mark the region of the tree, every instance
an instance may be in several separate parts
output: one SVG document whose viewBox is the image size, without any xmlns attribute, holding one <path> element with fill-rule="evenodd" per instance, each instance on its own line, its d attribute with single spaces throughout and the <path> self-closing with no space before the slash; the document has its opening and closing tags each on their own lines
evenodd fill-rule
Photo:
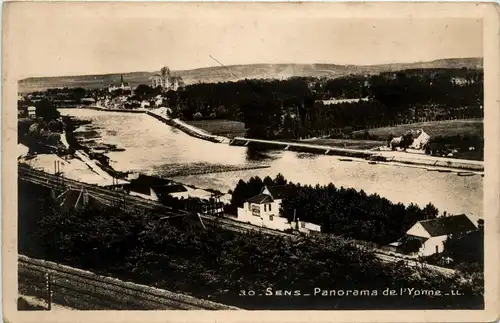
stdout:
<svg viewBox="0 0 500 323">
<path fill-rule="evenodd" d="M 424 207 L 423 211 L 425 215 L 426 218 L 424 219 L 432 219 L 436 218 L 439 214 L 439 210 L 431 203 L 429 203 Z"/>
<path fill-rule="evenodd" d="M 47 99 L 42 99 L 42 100 L 35 103 L 36 112 L 35 110 L 35 112 L 37 117 L 41 118 L 45 121 L 49 121 L 54 120 L 60 117 L 60 114 L 56 107 Z"/>
<path fill-rule="evenodd" d="M 160 94 L 161 90 L 157 88 L 158 89 L 153 89 L 153 88 L 149 86 L 144 84 L 141 84 L 136 87 L 136 89 L 134 93 L 136 97 L 140 100 L 149 100 L 155 96 L 159 94 Z"/>
<path fill-rule="evenodd" d="M 473 232 L 453 235 L 446 240 L 444 244 L 444 252 L 453 259 L 456 263 L 475 264 L 482 268 L 484 260 L 484 233 L 481 229 Z"/>
<path fill-rule="evenodd" d="M 413 237 L 406 237 L 402 242 L 401 249 L 406 253 L 414 253 L 419 251 L 422 246 L 422 242 L 417 238 Z"/>
<path fill-rule="evenodd" d="M 263 181 L 263 184 L 267 186 L 273 186 L 274 184 L 274 182 L 272 178 L 268 176 L 266 176 Z"/>
<path fill-rule="evenodd" d="M 274 181 L 275 185 L 286 185 L 288 182 L 281 173 L 278 173 L 275 178 Z"/>
</svg>

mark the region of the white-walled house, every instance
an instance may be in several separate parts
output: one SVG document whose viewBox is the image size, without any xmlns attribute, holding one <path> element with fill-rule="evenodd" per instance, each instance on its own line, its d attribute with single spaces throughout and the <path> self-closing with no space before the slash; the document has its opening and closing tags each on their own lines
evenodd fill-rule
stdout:
<svg viewBox="0 0 500 323">
<path fill-rule="evenodd" d="M 244 203 L 242 208 L 238 208 L 238 221 L 247 222 L 259 226 L 283 231 L 290 228 L 290 224 L 287 218 L 280 217 L 280 210 L 282 199 L 287 193 L 286 190 L 289 188 L 285 186 L 278 186 L 270 187 L 264 186 L 261 193 L 249 199 Z"/>
<path fill-rule="evenodd" d="M 464 233 L 477 230 L 476 225 L 464 214 L 461 215 L 445 216 L 430 220 L 418 221 L 407 231 L 405 237 L 400 240 L 416 239 L 421 241 L 422 245 L 418 251 L 415 254 L 419 256 L 428 256 L 445 251 L 444 250 L 444 244 L 450 235 Z M 391 244 L 390 246 L 396 247 L 400 247 L 402 243 L 400 241 Z"/>
<path fill-rule="evenodd" d="M 249 223 L 254 225 L 281 231 L 289 229 L 295 229 L 301 232 L 308 233 L 312 231 L 321 231 L 320 226 L 308 222 L 298 221 L 296 223 L 292 223 L 286 218 L 281 216 L 280 211 L 282 200 L 290 191 L 290 187 L 285 185 L 281 186 L 264 186 L 260 193 L 244 202 L 243 207 L 238 208 L 238 215 L 237 220 L 243 222 Z"/>
<path fill-rule="evenodd" d="M 27 109 L 28 113 L 28 117 L 32 119 L 36 118 L 36 107 L 34 106 L 29 106 Z"/>
</svg>

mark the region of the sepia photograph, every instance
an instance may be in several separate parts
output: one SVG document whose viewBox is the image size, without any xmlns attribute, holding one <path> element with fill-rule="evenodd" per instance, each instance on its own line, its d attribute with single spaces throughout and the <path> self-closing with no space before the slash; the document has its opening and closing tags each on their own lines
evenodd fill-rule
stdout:
<svg viewBox="0 0 500 323">
<path fill-rule="evenodd" d="M 495 188 L 485 185 L 498 183 L 498 155 L 488 163 L 488 146 L 496 139 L 498 123 L 487 124 L 485 116 L 499 105 L 485 101 L 487 70 L 499 67 L 487 63 L 486 20 L 480 16 L 489 6 L 450 6 L 449 16 L 430 14 L 432 5 L 410 12 L 409 5 L 397 10 L 396 4 L 344 6 L 344 14 L 337 14 L 327 4 L 173 3 L 10 2 L 4 5 L 4 77 L 11 86 L 4 86 L 3 136 L 10 146 L 3 153 L 3 243 L 15 272 L 7 272 L 17 294 L 5 294 L 21 313 L 71 312 L 64 317 L 69 321 L 83 311 L 202 311 L 365 311 L 369 321 L 370 311 L 440 310 L 465 310 L 480 314 L 487 309 L 486 285 L 498 294 L 498 280 L 486 277 L 485 250 L 497 261 L 498 229 Z"/>
</svg>

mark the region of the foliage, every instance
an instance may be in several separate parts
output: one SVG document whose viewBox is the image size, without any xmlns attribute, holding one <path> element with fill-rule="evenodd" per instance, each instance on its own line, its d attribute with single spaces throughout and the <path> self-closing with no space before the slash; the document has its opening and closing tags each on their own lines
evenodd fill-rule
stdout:
<svg viewBox="0 0 500 323">
<path fill-rule="evenodd" d="M 295 138 L 320 135 L 335 129 L 350 127 L 360 129 L 422 119 L 431 120 L 441 120 L 453 118 L 482 117 L 483 76 L 481 71 L 462 69 L 410 70 L 395 73 L 391 72 L 370 76 L 349 75 L 331 80 L 308 78 L 291 78 L 287 80 L 246 80 L 213 84 L 190 84 L 179 96 L 179 103 L 185 119 L 191 119 L 198 111 L 205 117 L 214 114 L 218 118 L 243 121 L 248 131 L 247 136 L 263 138 Z M 367 99 L 356 102 L 343 102 L 336 104 L 325 104 L 321 101 L 333 97 L 339 99 Z"/>
<path fill-rule="evenodd" d="M 278 175 L 273 181 L 268 177 L 262 181 L 259 177 L 253 177 L 247 182 L 240 180 L 233 191 L 231 203 L 234 211 L 249 198 L 258 194 L 264 185 L 279 185 L 288 184 L 291 188 L 291 194 L 283 199 L 281 213 L 291 221 L 294 216 L 294 210 L 297 218 L 304 221 L 321 225 L 322 231 L 355 239 L 371 241 L 385 245 L 398 239 L 417 221 L 435 218 L 439 212 L 437 208 L 430 203 L 423 208 L 413 204 L 406 207 L 400 203 L 396 204 L 376 194 L 368 195 L 362 190 L 358 192 L 354 189 L 338 188 L 331 184 L 324 186 L 304 186 L 300 184 L 288 183 L 282 175 Z"/>
<path fill-rule="evenodd" d="M 415 237 L 409 237 L 405 236 L 401 242 L 402 242 L 401 249 L 406 253 L 414 253 L 418 251 L 422 246 L 422 241 Z"/>
<path fill-rule="evenodd" d="M 471 267 L 476 267 L 483 268 L 484 256 L 484 230 L 479 230 L 468 233 L 453 235 L 445 241 L 444 248 L 444 255 L 452 258 L 455 264 L 464 264 L 464 268 Z"/>
<path fill-rule="evenodd" d="M 43 120 L 47 122 L 53 120 L 54 120 L 60 117 L 60 113 L 58 112 L 56 107 L 47 99 L 43 99 L 35 103 L 36 112 L 36 116 L 43 119 Z"/>
<path fill-rule="evenodd" d="M 153 87 L 146 85 L 142 84 L 137 86 L 134 92 L 134 97 L 131 99 L 140 101 L 145 100 L 149 100 L 158 95 L 162 92 L 160 87 L 156 88 L 151 88 Z"/>
</svg>

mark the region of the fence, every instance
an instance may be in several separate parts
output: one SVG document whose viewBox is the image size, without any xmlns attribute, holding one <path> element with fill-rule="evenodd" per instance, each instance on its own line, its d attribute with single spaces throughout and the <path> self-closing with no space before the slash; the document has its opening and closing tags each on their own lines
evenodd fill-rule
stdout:
<svg viewBox="0 0 500 323">
<path fill-rule="evenodd" d="M 19 289 L 20 294 L 35 296 L 46 300 L 49 311 L 53 302 L 71 308 L 83 310 L 169 310 L 236 310 L 237 308 L 214 302 L 198 299 L 191 296 L 176 293 L 148 286 L 123 281 L 113 278 L 103 276 L 87 271 L 62 265 L 48 261 L 35 259 L 20 254 L 18 261 Z"/>
</svg>

